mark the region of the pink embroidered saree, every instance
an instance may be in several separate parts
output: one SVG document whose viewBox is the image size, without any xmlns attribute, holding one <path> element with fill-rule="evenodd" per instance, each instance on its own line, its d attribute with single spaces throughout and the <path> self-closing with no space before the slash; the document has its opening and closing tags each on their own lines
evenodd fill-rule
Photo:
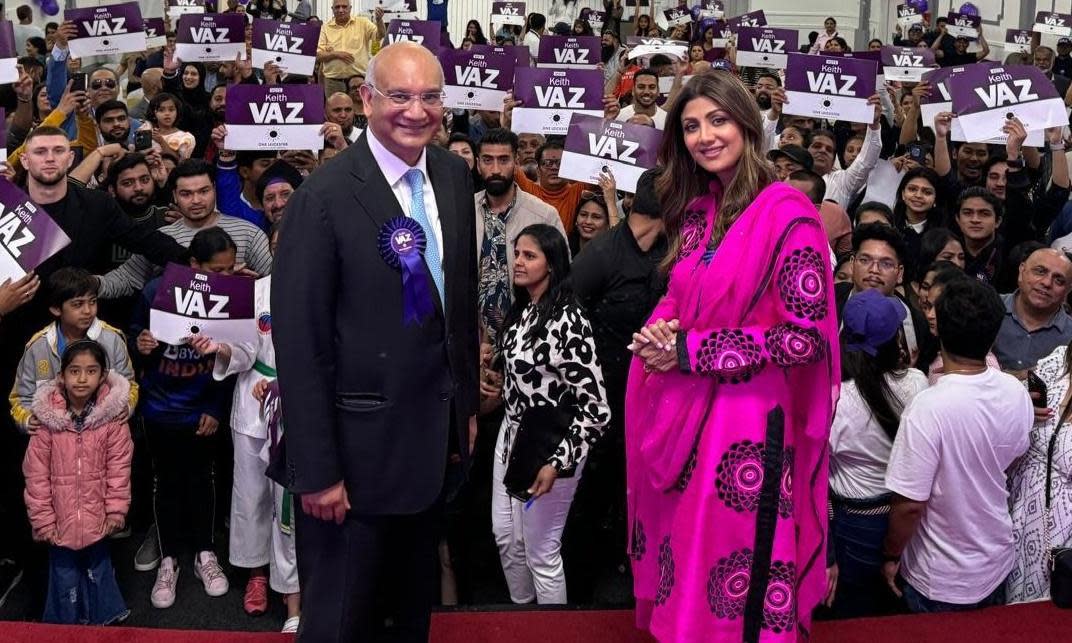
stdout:
<svg viewBox="0 0 1072 643">
<path fill-rule="evenodd" d="M 833 283 L 826 235 L 814 206 L 795 189 L 780 183 L 767 187 L 733 225 L 713 255 L 706 251 L 716 211 L 716 195 L 710 194 L 693 201 L 684 221 L 682 251 L 671 273 L 668 292 L 650 319 L 679 319 L 685 340 L 678 336 L 680 370 L 645 374 L 641 360 L 634 359 L 628 382 L 625 419 L 630 529 L 638 624 L 664 642 L 808 640 L 812 613 L 825 591 L 827 507 L 827 437 L 840 383 Z"/>
</svg>

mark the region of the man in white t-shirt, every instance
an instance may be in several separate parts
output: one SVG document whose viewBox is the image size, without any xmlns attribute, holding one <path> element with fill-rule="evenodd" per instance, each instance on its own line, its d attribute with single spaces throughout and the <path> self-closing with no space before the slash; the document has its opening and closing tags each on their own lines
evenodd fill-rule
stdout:
<svg viewBox="0 0 1072 643">
<path fill-rule="evenodd" d="M 634 83 L 632 91 L 633 103 L 621 109 L 615 120 L 625 122 L 637 114 L 647 115 L 653 119 L 656 129 L 664 131 L 667 114 L 656 102 L 659 95 L 659 84 L 658 73 L 653 69 L 649 68 L 637 71 L 634 75 Z"/>
<path fill-rule="evenodd" d="M 916 395 L 903 414 L 886 473 L 886 486 L 894 494 L 887 535 L 883 545 L 883 573 L 894 594 L 903 595 L 909 610 L 916 613 L 966 610 L 1004 603 L 1004 583 L 1014 564 L 1014 536 L 1008 505 L 1006 470 L 1028 448 L 1034 410 L 1026 388 L 1012 376 L 986 366 L 986 358 L 1004 318 L 1004 307 L 993 287 L 965 277 L 947 285 L 935 305 L 944 374 L 936 385 Z"/>
</svg>

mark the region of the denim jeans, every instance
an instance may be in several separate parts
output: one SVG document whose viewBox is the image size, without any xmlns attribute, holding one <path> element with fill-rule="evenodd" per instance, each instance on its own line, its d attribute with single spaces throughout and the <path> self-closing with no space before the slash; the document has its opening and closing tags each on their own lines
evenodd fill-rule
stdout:
<svg viewBox="0 0 1072 643">
<path fill-rule="evenodd" d="M 76 550 L 55 546 L 49 547 L 49 583 L 44 614 L 42 620 L 47 623 L 70 624 L 108 624 L 124 619 L 129 613 L 119 589 L 111 561 L 107 539 L 103 539 L 81 550 Z"/>
<path fill-rule="evenodd" d="M 992 593 L 978 602 L 970 604 L 956 604 L 933 600 L 926 597 L 908 583 L 902 579 L 902 590 L 907 607 L 913 613 L 929 613 L 967 611 L 1005 604 L 1006 600 L 1005 588 L 1006 582 L 1003 580 Z"/>
<path fill-rule="evenodd" d="M 831 611 L 834 618 L 853 618 L 892 613 L 896 611 L 896 599 L 882 577 L 882 546 L 888 525 L 888 514 L 868 516 L 849 513 L 835 501 L 834 506 L 834 534 L 833 541 L 836 561 L 838 565 L 838 578 L 835 599 Z"/>
</svg>

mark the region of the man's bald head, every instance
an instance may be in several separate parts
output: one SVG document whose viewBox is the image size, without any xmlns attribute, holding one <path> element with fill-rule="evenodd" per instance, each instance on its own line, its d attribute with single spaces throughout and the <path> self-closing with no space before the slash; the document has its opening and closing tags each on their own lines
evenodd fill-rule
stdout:
<svg viewBox="0 0 1072 643">
<path fill-rule="evenodd" d="M 144 96 L 148 101 L 162 90 L 162 82 L 163 72 L 162 68 L 155 67 L 144 70 L 141 76 L 141 82 Z"/>
<path fill-rule="evenodd" d="M 325 104 L 326 117 L 328 121 L 338 124 L 343 129 L 344 135 L 348 136 L 354 124 L 354 105 L 353 101 L 348 94 L 341 92 L 335 92 L 329 96 Z"/>
<path fill-rule="evenodd" d="M 427 47 L 408 41 L 399 41 L 381 49 L 377 55 L 372 57 L 367 68 L 365 79 L 367 83 L 379 88 L 376 79 L 376 69 L 382 64 L 387 65 L 386 69 L 392 70 L 390 74 L 394 75 L 394 66 L 405 61 L 411 61 L 416 64 L 429 65 L 437 70 L 440 80 L 440 88 L 443 83 L 443 72 L 438 60 Z M 382 79 L 387 83 L 387 79 Z"/>
<path fill-rule="evenodd" d="M 1038 314 L 1054 314 L 1063 304 L 1072 289 L 1072 260 L 1066 252 L 1052 248 L 1041 248 L 1029 254 L 1020 266 L 1018 278 L 1018 295 L 1023 305 Z"/>
</svg>

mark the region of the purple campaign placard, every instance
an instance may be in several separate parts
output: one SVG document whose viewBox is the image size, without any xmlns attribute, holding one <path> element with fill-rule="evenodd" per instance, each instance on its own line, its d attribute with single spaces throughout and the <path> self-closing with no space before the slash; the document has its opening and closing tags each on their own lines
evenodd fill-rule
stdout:
<svg viewBox="0 0 1072 643">
<path fill-rule="evenodd" d="M 175 57 L 187 62 L 227 62 L 235 60 L 236 56 L 246 59 L 245 32 L 246 20 L 243 14 L 232 13 L 230 14 L 185 14 L 180 17 L 178 23 Z"/>
<path fill-rule="evenodd" d="M 311 76 L 314 71 L 317 48 L 321 27 L 321 23 L 301 22 L 285 22 L 258 18 L 253 20 L 252 41 L 252 66 L 263 69 L 266 63 L 271 62 L 275 64 L 285 73 Z"/>
<path fill-rule="evenodd" d="M 690 9 L 686 5 L 663 10 L 662 14 L 667 26 L 671 27 L 688 24 L 692 22 L 692 14 Z"/>
<path fill-rule="evenodd" d="M 469 51 L 485 53 L 503 53 L 513 57 L 515 61 L 515 68 L 531 66 L 531 54 L 529 48 L 523 45 L 507 46 L 477 45 L 474 44 Z"/>
<path fill-rule="evenodd" d="M 874 119 L 874 107 L 868 103 L 868 98 L 876 92 L 877 62 L 866 60 L 799 54 L 790 54 L 785 79 L 785 87 L 788 101 L 782 111 L 787 114 L 863 123 L 872 123 Z"/>
<path fill-rule="evenodd" d="M 1018 65 L 988 68 L 984 66 L 969 65 L 948 84 L 953 109 L 968 141 L 986 141 L 1000 136 L 1006 120 L 1016 116 L 1028 132 L 1044 130 L 1049 127 L 1064 126 L 1069 124 L 1063 100 L 1050 80 L 1036 67 L 1029 65 Z"/>
<path fill-rule="evenodd" d="M 71 243 L 69 236 L 53 221 L 44 208 L 33 203 L 28 195 L 5 178 L 0 178 L 0 283 L 7 279 L 18 280 Z"/>
<path fill-rule="evenodd" d="M 905 3 L 897 5 L 897 20 L 899 25 L 904 29 L 906 29 L 914 24 L 919 24 L 924 22 L 923 11 L 917 6 Z"/>
<path fill-rule="evenodd" d="M 386 44 L 391 44 L 395 42 L 408 41 L 423 45 L 434 53 L 437 53 L 440 46 L 442 29 L 440 21 L 429 21 L 393 19 L 388 26 L 386 36 Z"/>
<path fill-rule="evenodd" d="M 631 48 L 639 46 L 681 46 L 688 47 L 688 43 L 684 41 L 680 41 L 669 39 L 656 37 L 628 36 L 626 42 L 627 46 Z"/>
<path fill-rule="evenodd" d="M 977 15 L 972 15 L 951 11 L 948 14 L 948 20 L 946 29 L 948 34 L 954 37 L 965 37 L 971 40 L 977 40 L 981 29 L 981 17 Z"/>
<path fill-rule="evenodd" d="M 591 10 L 586 15 L 584 19 L 595 32 L 599 33 L 607 20 L 607 12 L 603 11 Z"/>
<path fill-rule="evenodd" d="M 254 299 L 255 281 L 249 277 L 201 272 L 187 266 L 170 263 L 165 268 L 150 309 L 150 330 L 156 340 L 173 345 L 183 344 L 191 335 L 200 334 L 221 342 L 234 343 L 255 342 L 258 336 L 254 313 Z"/>
<path fill-rule="evenodd" d="M 784 69 L 787 64 L 787 53 L 797 52 L 799 36 L 798 30 L 763 27 L 743 27 L 739 28 L 737 39 L 737 65 L 744 67 L 754 67 L 770 69 Z"/>
<path fill-rule="evenodd" d="M 186 14 L 192 14 L 205 13 L 205 0 L 167 0 L 168 16 L 174 19 Z"/>
<path fill-rule="evenodd" d="M 724 17 L 725 10 L 723 2 L 720 0 L 705 0 L 700 5 L 699 17 L 702 19 L 707 18 L 713 18 L 720 19 Z"/>
<path fill-rule="evenodd" d="M 13 83 L 19 79 L 19 74 L 17 66 L 17 59 L 20 55 L 20 51 L 16 48 L 14 40 L 13 24 L 9 21 L 5 20 L 0 20 L 0 83 Z"/>
<path fill-rule="evenodd" d="M 636 192 L 636 185 L 643 172 L 656 166 L 663 135 L 663 131 L 650 127 L 604 119 L 600 117 L 574 113 L 571 119 L 564 147 L 559 173 L 560 177 L 598 185 L 600 172 L 610 171 L 615 178 L 618 188 L 631 193 Z"/>
<path fill-rule="evenodd" d="M 578 112 L 595 116 L 603 116 L 603 74 L 598 70 L 590 70 L 530 68 L 515 69 L 514 98 L 521 101 L 521 106 L 513 109 L 512 130 L 518 133 L 540 133 L 546 135 L 566 135 L 571 113 Z"/>
<path fill-rule="evenodd" d="M 440 52 L 440 61 L 444 74 L 445 107 L 453 109 L 478 109 L 496 111 L 502 111 L 506 92 L 512 88 L 516 62 L 511 54 L 479 51 L 447 50 Z"/>
<path fill-rule="evenodd" d="M 73 22 L 77 33 L 69 42 L 70 55 L 78 58 L 97 55 L 108 55 L 131 52 L 143 52 L 146 48 L 146 36 L 139 6 L 135 1 L 126 3 L 78 9 L 66 9 L 64 16 L 66 21 Z"/>
<path fill-rule="evenodd" d="M 843 52 L 823 52 L 819 55 L 828 57 L 870 60 L 877 63 L 881 61 L 881 52 L 876 50 L 867 50 L 863 51 Z"/>
<path fill-rule="evenodd" d="M 1004 44 L 1004 50 L 1008 53 L 1029 53 L 1031 49 L 1032 32 L 1030 30 L 1016 29 L 1007 29 L 1005 33 Z"/>
<path fill-rule="evenodd" d="M 323 89 L 320 85 L 293 84 L 270 85 L 236 84 L 227 88 L 225 115 L 227 129 L 225 148 L 231 150 L 319 150 L 323 148 L 323 138 L 320 131 L 325 119 Z"/>
<path fill-rule="evenodd" d="M 936 66 L 934 52 L 929 48 L 902 47 L 887 45 L 880 50 L 881 60 L 883 67 L 883 74 L 887 80 L 917 82 L 922 80 L 923 75 Z"/>
<path fill-rule="evenodd" d="M 540 38 L 537 62 L 538 66 L 546 68 L 594 69 L 601 61 L 601 45 L 600 38 L 595 36 L 545 36 Z"/>
<path fill-rule="evenodd" d="M 1033 27 L 1033 31 L 1063 37 L 1072 36 L 1072 14 L 1068 14 L 1053 12 L 1039 11 L 1036 15 Z"/>
<path fill-rule="evenodd" d="M 736 34 L 741 27 L 762 27 L 768 25 L 764 11 L 760 9 L 732 18 L 726 21 L 725 28 Z"/>
<path fill-rule="evenodd" d="M 417 11 L 417 0 L 360 0 L 356 5 L 356 9 L 361 13 L 372 14 L 377 7 L 382 8 L 385 14 L 405 14 L 407 15 L 414 14 L 409 17 L 415 18 Z"/>
<path fill-rule="evenodd" d="M 143 23 L 146 34 L 146 49 L 166 46 L 166 28 L 164 18 L 144 18 Z"/>
<path fill-rule="evenodd" d="M 492 3 L 491 21 L 492 25 L 501 24 L 523 26 L 527 15 L 526 10 L 526 6 L 524 2 L 504 2 L 496 1 Z"/>
</svg>

